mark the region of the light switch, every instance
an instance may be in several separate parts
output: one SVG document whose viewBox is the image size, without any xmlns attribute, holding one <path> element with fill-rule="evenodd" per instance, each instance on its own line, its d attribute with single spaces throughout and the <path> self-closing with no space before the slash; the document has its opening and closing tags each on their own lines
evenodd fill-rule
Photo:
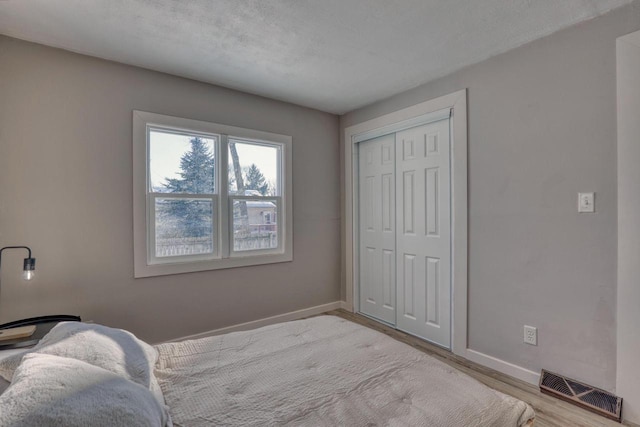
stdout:
<svg viewBox="0 0 640 427">
<path fill-rule="evenodd" d="M 591 213 L 595 212 L 595 200 L 593 191 L 588 193 L 578 193 L 578 212 L 583 213 Z"/>
</svg>

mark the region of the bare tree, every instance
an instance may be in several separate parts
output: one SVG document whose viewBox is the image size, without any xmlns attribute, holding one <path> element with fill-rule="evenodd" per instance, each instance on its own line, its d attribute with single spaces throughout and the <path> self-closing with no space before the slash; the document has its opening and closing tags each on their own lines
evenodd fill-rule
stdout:
<svg viewBox="0 0 640 427">
<path fill-rule="evenodd" d="M 229 147 L 231 155 L 233 166 L 237 190 L 237 194 L 244 195 L 244 182 L 241 169 L 238 155 L 235 142 L 233 141 L 229 141 Z M 240 201 L 240 213 L 243 227 L 248 228 L 248 213 L 246 203 L 246 201 Z"/>
</svg>

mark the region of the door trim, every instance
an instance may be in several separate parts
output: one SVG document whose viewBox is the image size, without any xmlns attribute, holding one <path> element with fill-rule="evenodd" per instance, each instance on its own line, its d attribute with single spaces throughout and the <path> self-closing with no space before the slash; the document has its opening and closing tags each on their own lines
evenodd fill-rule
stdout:
<svg viewBox="0 0 640 427">
<path fill-rule="evenodd" d="M 425 118 L 449 108 L 451 112 L 451 245 L 452 255 L 451 284 L 452 288 L 451 347 L 452 353 L 465 357 L 467 353 L 467 336 L 468 256 L 467 139 L 467 89 L 459 91 L 381 116 L 346 128 L 344 141 L 345 171 L 345 254 L 344 258 L 346 275 L 346 309 L 353 312 L 358 310 L 356 297 L 358 290 L 358 213 L 357 194 L 358 172 L 357 168 L 358 156 L 357 143 L 362 140 L 363 135 L 375 134 L 379 132 L 392 132 L 395 126 L 401 127 L 408 122 L 413 123 L 421 116 Z"/>
<path fill-rule="evenodd" d="M 378 137 L 400 132 L 404 130 L 450 118 L 451 114 L 451 108 L 446 108 L 441 110 L 436 111 L 420 115 L 413 118 L 394 123 L 368 131 L 367 131 L 353 135 L 353 142 L 358 143 L 377 138 Z"/>
</svg>

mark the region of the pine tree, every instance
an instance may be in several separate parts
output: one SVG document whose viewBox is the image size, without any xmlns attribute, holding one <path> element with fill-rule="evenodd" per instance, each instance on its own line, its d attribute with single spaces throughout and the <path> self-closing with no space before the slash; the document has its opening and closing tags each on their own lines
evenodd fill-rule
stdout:
<svg viewBox="0 0 640 427">
<path fill-rule="evenodd" d="M 178 193 L 190 193 L 194 194 L 213 193 L 214 185 L 214 160 L 213 155 L 210 150 L 202 139 L 198 137 L 194 137 L 189 141 L 192 149 L 181 157 L 180 166 L 181 170 L 179 173 L 180 178 L 168 178 L 164 188 L 169 192 Z"/>
<path fill-rule="evenodd" d="M 170 193 L 208 194 L 214 191 L 215 164 L 213 155 L 203 140 L 197 136 L 190 140 L 191 149 L 182 156 L 180 162 L 181 170 L 178 174 L 181 178 L 167 178 L 164 186 L 165 190 Z M 174 223 L 176 228 L 182 229 L 180 233 L 187 237 L 199 237 L 211 234 L 212 216 L 212 205 L 204 201 L 196 200 L 173 200 L 163 205 L 159 213 L 168 221 Z"/>
<path fill-rule="evenodd" d="M 263 196 L 267 195 L 269 189 L 269 185 L 264 176 L 257 166 L 255 164 L 251 164 L 251 165 L 247 170 L 245 174 L 245 188 L 258 191 Z"/>
</svg>

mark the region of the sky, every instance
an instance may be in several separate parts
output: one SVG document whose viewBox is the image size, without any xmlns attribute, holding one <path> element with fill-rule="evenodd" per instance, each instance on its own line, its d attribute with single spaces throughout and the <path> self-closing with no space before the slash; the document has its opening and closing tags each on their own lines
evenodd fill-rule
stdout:
<svg viewBox="0 0 640 427">
<path fill-rule="evenodd" d="M 184 153 L 190 150 L 189 136 L 160 132 L 151 130 L 150 153 L 150 178 L 152 188 L 160 186 L 169 178 L 179 178 L 180 164 L 180 159 Z M 277 149 L 275 148 L 241 142 L 236 144 L 239 159 L 242 168 L 255 164 L 263 174 L 267 182 L 276 182 L 277 172 Z M 213 153 L 215 138 L 208 139 L 203 138 Z"/>
</svg>

